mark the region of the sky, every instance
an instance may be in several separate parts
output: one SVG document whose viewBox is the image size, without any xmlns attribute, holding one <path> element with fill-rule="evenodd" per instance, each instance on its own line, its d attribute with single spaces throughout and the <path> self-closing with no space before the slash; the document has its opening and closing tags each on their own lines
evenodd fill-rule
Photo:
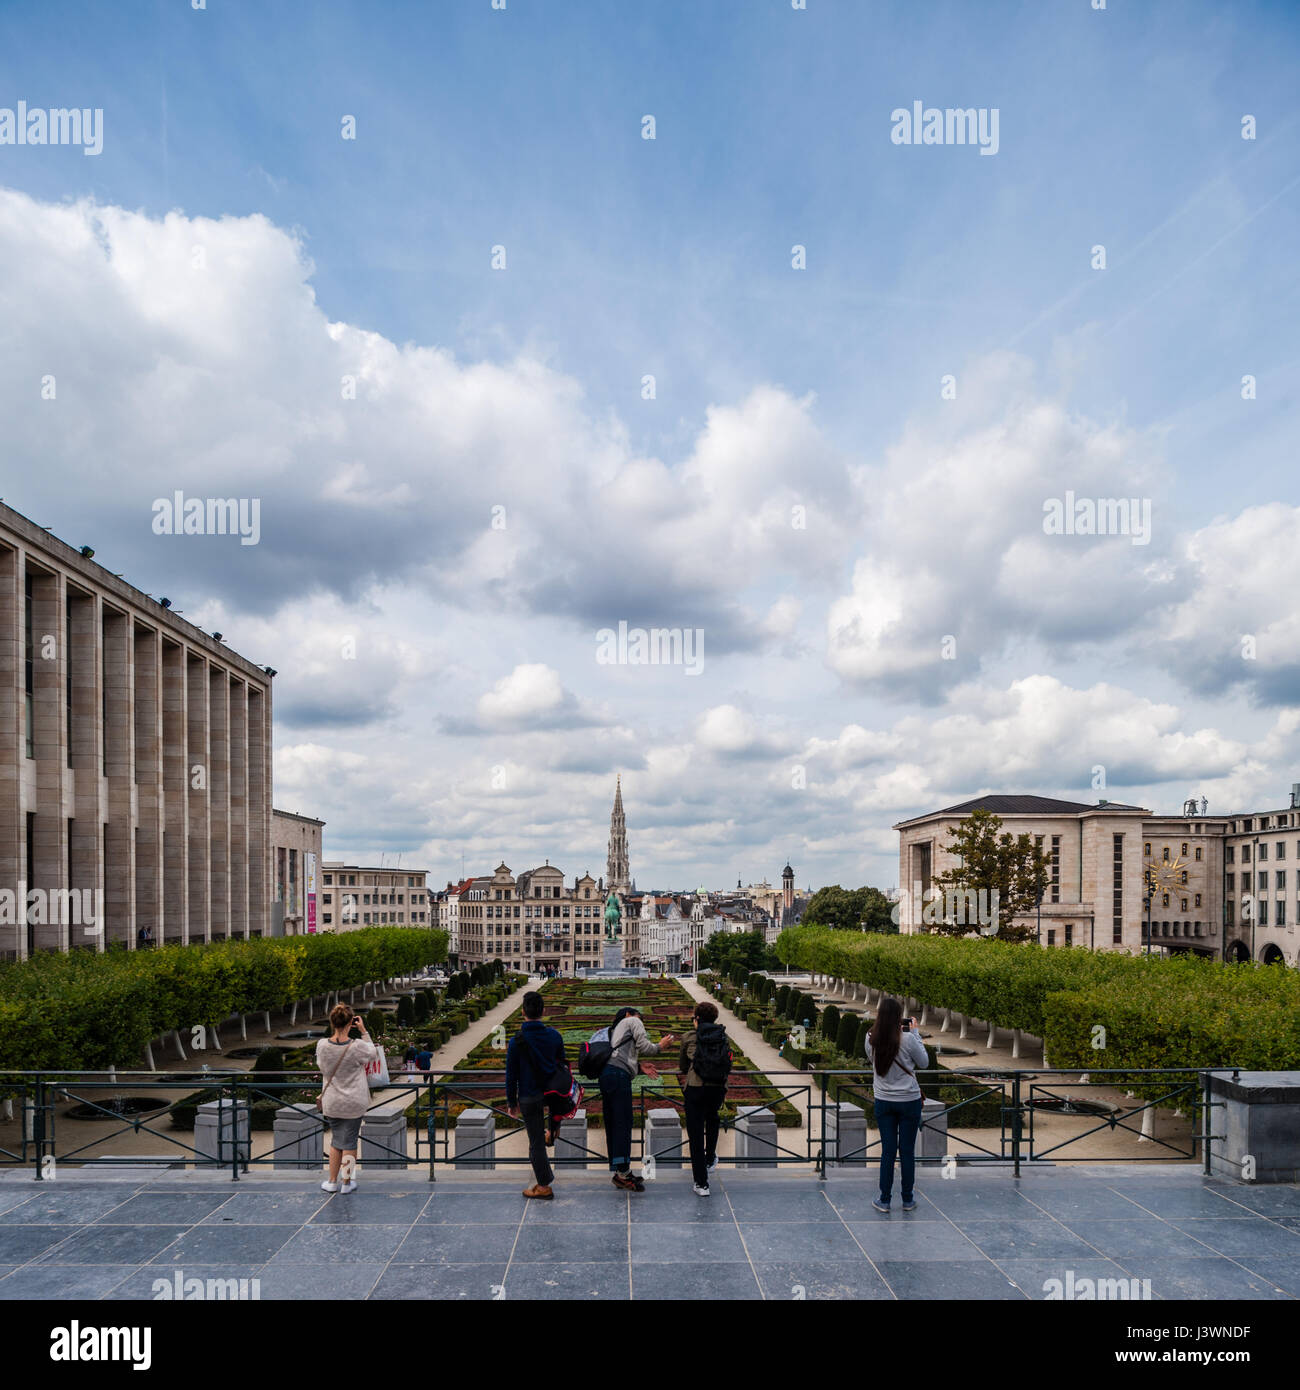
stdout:
<svg viewBox="0 0 1300 1390">
<path fill-rule="evenodd" d="M 599 0 L 336 1 L 152 0 L 115 6 L 0 4 L 0 497 L 255 661 L 275 668 L 275 804 L 324 819 L 326 858 L 401 857 L 437 883 L 506 863 L 603 874 L 615 775 L 622 776 L 633 875 L 642 889 L 775 881 L 788 858 L 799 885 L 897 883 L 897 821 L 992 790 L 1122 802 L 1170 814 L 1195 794 L 1217 813 L 1278 808 L 1300 776 L 1300 500 L 1296 479 L 1300 208 L 1300 12 L 1288 3 L 1106 0 L 892 6 L 856 0 L 696 0 L 628 5 Z M 258 536 L 158 534 L 159 505 L 176 495 L 257 503 Z M 102 111 L 102 147 L 5 142 L 5 114 L 20 107 Z M 635 634 L 654 628 L 690 637 L 649 665 Z"/>
</svg>

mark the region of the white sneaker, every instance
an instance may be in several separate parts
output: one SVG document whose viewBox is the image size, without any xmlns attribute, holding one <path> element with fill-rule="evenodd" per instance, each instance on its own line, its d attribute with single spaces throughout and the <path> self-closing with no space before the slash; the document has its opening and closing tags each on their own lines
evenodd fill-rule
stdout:
<svg viewBox="0 0 1300 1390">
<path fill-rule="evenodd" d="M 328 1180 L 321 1182 L 321 1190 L 331 1193 L 337 1193 L 339 1190 L 339 1184 Z"/>
<path fill-rule="evenodd" d="M 716 1170 L 718 1165 L 718 1161 L 716 1157 L 708 1163 L 706 1170 L 708 1174 L 713 1174 Z"/>
<path fill-rule="evenodd" d="M 356 1181 L 352 1180 L 344 1183 L 340 1190 L 341 1194 L 345 1195 L 355 1191 L 358 1185 Z"/>
<path fill-rule="evenodd" d="M 694 1185 L 693 1190 L 696 1196 L 707 1197 L 711 1195 L 710 1188 L 707 1186 Z"/>
</svg>

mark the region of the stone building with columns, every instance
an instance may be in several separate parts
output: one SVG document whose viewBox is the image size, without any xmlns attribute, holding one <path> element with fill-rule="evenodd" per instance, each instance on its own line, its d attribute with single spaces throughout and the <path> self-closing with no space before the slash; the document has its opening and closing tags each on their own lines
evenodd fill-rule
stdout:
<svg viewBox="0 0 1300 1390">
<path fill-rule="evenodd" d="M 266 934 L 271 922 L 271 669 L 256 665 L 94 561 L 90 548 L 75 549 L 8 507 L 0 505 L 0 887 L 20 910 L 0 914 L 0 958 L 25 958 L 37 950 L 137 945 L 142 932 L 156 942 L 201 942 Z M 56 909 L 61 900 L 99 903 L 102 909 L 90 924 Z"/>
</svg>

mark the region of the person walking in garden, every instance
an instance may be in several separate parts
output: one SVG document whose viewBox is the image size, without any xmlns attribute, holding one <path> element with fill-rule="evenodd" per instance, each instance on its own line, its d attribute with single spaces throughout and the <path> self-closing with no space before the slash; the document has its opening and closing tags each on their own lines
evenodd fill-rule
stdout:
<svg viewBox="0 0 1300 1390">
<path fill-rule="evenodd" d="M 923 1097 L 916 1071 L 926 1069 L 930 1061 L 914 1018 L 903 1020 L 900 1002 L 888 996 L 880 1005 L 874 1025 L 867 1034 L 867 1055 L 873 1066 L 873 1104 L 881 1146 L 879 1178 L 880 1194 L 871 1204 L 878 1211 L 889 1213 L 893 1186 L 896 1150 L 901 1170 L 902 1210 L 913 1211 L 917 1204 L 914 1197 L 915 1143 L 922 1117 Z"/>
<path fill-rule="evenodd" d="M 693 1014 L 693 1027 L 682 1039 L 678 1068 L 680 1075 L 695 1195 L 710 1196 L 709 1175 L 715 1169 L 720 1109 L 726 1094 L 726 1087 L 732 1064 L 732 1056 L 725 1029 L 717 1022 L 718 1008 L 712 1001 L 704 1000 L 696 1004 Z"/>
<path fill-rule="evenodd" d="M 522 1005 L 524 1019 L 519 1032 L 508 1044 L 506 1060 L 506 1100 L 508 1112 L 513 1119 L 522 1115 L 529 1140 L 529 1152 L 535 1183 L 523 1191 L 524 1198 L 546 1200 L 553 1199 L 553 1172 L 546 1151 L 555 1141 L 559 1120 L 568 1117 L 559 1111 L 565 1102 L 551 1088 L 560 1084 L 555 1078 L 569 1070 L 561 1033 L 541 1022 L 545 1000 L 539 992 L 531 991 L 524 995 Z"/>
<path fill-rule="evenodd" d="M 357 1188 L 355 1172 L 360 1124 L 370 1104 L 370 1089 L 365 1068 L 379 1056 L 368 1034 L 364 1021 L 350 1006 L 339 1003 L 330 1012 L 329 1019 L 333 1032 L 331 1037 L 319 1039 L 315 1057 L 324 1081 L 319 1104 L 330 1130 L 329 1176 L 321 1185 L 323 1191 L 349 1193 Z M 339 1182 L 340 1170 L 350 1158 L 341 1187 Z M 352 1028 L 359 1030 L 359 1037 L 351 1037 Z"/>
<path fill-rule="evenodd" d="M 610 1168 L 614 1185 L 627 1190 L 644 1191 L 644 1182 L 631 1171 L 631 1151 L 633 1120 L 633 1078 L 642 1071 L 640 1057 L 656 1055 L 670 1048 L 675 1040 L 670 1034 L 663 1035 L 657 1045 L 649 1039 L 637 1009 L 626 1006 L 618 1010 L 608 1030 L 610 1056 L 599 1076 L 603 1117 Z M 653 1079 L 659 1075 L 652 1064 L 645 1064 L 645 1074 Z"/>
</svg>

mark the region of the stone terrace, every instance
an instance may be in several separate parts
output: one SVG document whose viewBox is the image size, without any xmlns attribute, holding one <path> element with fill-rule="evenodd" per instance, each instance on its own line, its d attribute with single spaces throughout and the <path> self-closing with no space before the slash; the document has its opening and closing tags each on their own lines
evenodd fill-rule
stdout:
<svg viewBox="0 0 1300 1390">
<path fill-rule="evenodd" d="M 621 1193 L 596 1172 L 560 1177 L 552 1204 L 526 1203 L 519 1194 L 525 1172 L 451 1176 L 432 1184 L 409 1174 L 365 1175 L 356 1194 L 328 1196 L 312 1181 L 263 1173 L 241 1181 L 195 1172 L 71 1175 L 38 1185 L 27 1171 L 0 1176 L 0 1294 L 9 1299 L 150 1299 L 158 1278 L 257 1278 L 262 1298 L 493 1299 L 553 1298 L 714 1299 L 1041 1299 L 1048 1279 L 1149 1278 L 1153 1299 L 1292 1299 L 1300 1297 L 1300 1187 L 1252 1186 L 1213 1179 L 1186 1165 L 1092 1165 L 1034 1169 L 1017 1181 L 1008 1169 L 962 1169 L 949 1181 L 932 1169 L 919 1173 L 917 1212 L 880 1215 L 871 1208 L 872 1184 L 867 1173 L 835 1173 L 827 1180 L 750 1171 L 719 1173 L 709 1199 L 696 1198 L 684 1173 L 661 1174 L 642 1195 Z"/>
</svg>

